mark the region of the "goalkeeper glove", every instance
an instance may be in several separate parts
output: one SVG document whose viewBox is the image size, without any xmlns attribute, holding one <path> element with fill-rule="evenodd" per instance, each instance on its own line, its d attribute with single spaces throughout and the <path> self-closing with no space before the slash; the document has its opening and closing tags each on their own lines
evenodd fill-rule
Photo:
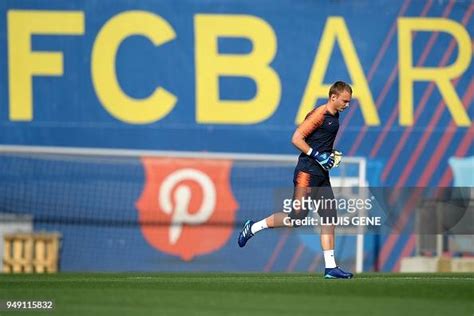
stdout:
<svg viewBox="0 0 474 316">
<path fill-rule="evenodd" d="M 310 149 L 307 154 L 309 156 L 319 163 L 323 169 L 327 171 L 331 169 L 333 167 L 334 163 L 334 158 L 331 153 L 326 152 L 320 153 L 311 149 Z"/>
<path fill-rule="evenodd" d="M 334 166 L 332 167 L 338 167 L 342 159 L 342 152 L 336 151 L 338 150 L 333 150 L 331 154 L 332 157 L 333 155 L 334 161 Z"/>
</svg>

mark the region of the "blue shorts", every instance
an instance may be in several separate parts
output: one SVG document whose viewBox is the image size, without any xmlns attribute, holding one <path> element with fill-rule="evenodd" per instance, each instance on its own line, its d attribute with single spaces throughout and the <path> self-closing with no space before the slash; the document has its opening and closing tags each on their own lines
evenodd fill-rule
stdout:
<svg viewBox="0 0 474 316">
<path fill-rule="evenodd" d="M 320 200 L 324 201 L 329 199 L 334 200 L 334 195 L 328 175 L 315 175 L 301 171 L 295 170 L 293 179 L 294 185 L 294 189 L 293 200 L 309 197 L 313 200 Z M 324 218 L 337 218 L 337 208 L 335 207 L 335 203 L 331 203 L 321 203 L 323 207 L 318 209 L 318 214 Z M 308 215 L 309 209 L 293 209 L 290 213 L 290 218 L 302 219 Z"/>
</svg>

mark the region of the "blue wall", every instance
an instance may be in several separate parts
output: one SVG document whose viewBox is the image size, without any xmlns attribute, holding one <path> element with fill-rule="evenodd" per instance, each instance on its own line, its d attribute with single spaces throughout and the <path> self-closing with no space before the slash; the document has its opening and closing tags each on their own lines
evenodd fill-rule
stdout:
<svg viewBox="0 0 474 316">
<path fill-rule="evenodd" d="M 366 157 L 368 161 L 368 179 L 371 185 L 392 186 L 448 186 L 454 182 L 448 158 L 473 156 L 473 67 L 472 63 L 473 5 L 471 1 L 349 1 L 277 1 L 124 1 L 3 1 L 0 5 L 0 84 L 0 144 L 45 146 L 251 153 L 297 154 L 290 141 L 305 92 L 311 91 L 310 76 L 317 52 L 331 41 L 321 38 L 329 21 L 342 17 L 356 53 L 346 61 L 340 43 L 336 43 L 330 54 L 322 84 L 344 79 L 357 87 L 350 109 L 343 113 L 336 147 L 347 155 Z M 120 219 L 136 220 L 135 203 L 145 183 L 143 167 L 138 159 L 125 167 L 82 166 L 74 176 L 74 166 L 67 165 L 64 170 L 72 190 L 54 201 L 54 211 L 50 209 L 58 178 L 53 179 L 54 186 L 43 186 L 34 179 L 48 177 L 50 169 L 59 170 L 66 165 L 54 161 L 35 167 L 21 159 L 2 158 L 2 191 L 5 211 L 55 215 L 58 211 L 80 214 L 97 219 L 115 211 Z M 205 40 L 198 36 L 196 20 L 202 14 L 223 18 L 225 24 L 242 15 L 254 17 L 275 34 L 276 54 L 269 64 L 279 79 L 280 89 L 274 85 L 265 91 L 259 83 L 244 74 L 254 73 L 252 67 L 244 68 L 243 75 L 233 74 L 220 76 L 218 91 L 206 91 L 211 97 L 217 93 L 221 100 L 239 100 L 242 108 L 260 92 L 276 97 L 275 108 L 272 113 L 254 123 L 245 122 L 247 114 L 229 115 L 226 122 L 205 122 L 197 116 L 197 108 L 206 104 L 197 101 L 198 86 L 208 79 L 210 68 L 198 68 L 197 42 Z M 61 230 L 65 236 L 61 266 L 65 270 L 149 270 L 158 269 L 263 270 L 283 232 L 272 232 L 261 238 L 266 249 L 243 250 L 262 259 L 255 266 L 233 265 L 240 256 L 234 247 L 235 231 L 226 246 L 219 251 L 201 258 L 202 264 L 192 265 L 160 253 L 146 245 L 137 227 L 90 227 L 80 224 L 46 224 L 38 222 L 36 228 Z M 456 35 L 468 34 L 469 53 L 461 72 L 449 81 L 464 109 L 454 108 L 453 98 L 443 99 L 438 86 L 426 81 L 414 82 L 414 121 L 408 124 L 400 123 L 400 108 L 407 109 L 407 104 L 400 101 L 399 74 L 411 72 L 400 61 L 397 21 L 407 18 L 443 18 L 457 24 Z M 111 82 L 94 82 L 92 53 L 102 29 L 118 15 L 133 10 L 147 12 L 166 21 L 175 33 L 175 38 L 160 46 L 154 46 L 146 36 L 134 35 L 124 38 L 116 54 L 114 73 L 123 92 L 133 101 L 148 98 L 159 85 L 176 97 L 176 102 L 167 115 L 145 123 L 131 122 L 112 114 L 98 94 L 111 88 Z M 38 13 L 66 15 L 66 11 L 78 13 L 75 35 L 61 29 L 57 35 L 45 30 L 31 36 L 31 51 L 63 52 L 62 75 L 47 75 L 53 67 L 51 63 L 39 62 L 47 70 L 32 74 L 32 99 L 24 98 L 30 88 L 27 81 L 12 79 L 12 68 L 27 74 L 29 57 L 24 60 L 12 57 L 26 40 L 21 27 L 14 32 L 15 12 L 30 10 L 31 17 Z M 435 33 L 439 20 L 428 20 L 429 31 L 416 33 L 416 40 L 406 45 L 413 53 L 413 63 L 420 67 L 443 67 L 457 61 L 460 44 L 447 32 Z M 271 39 L 252 44 L 248 38 L 220 36 L 216 54 L 240 57 L 251 53 L 255 45 L 270 46 Z M 240 169 L 233 165 L 231 187 L 240 207 L 237 211 L 237 222 L 247 217 L 245 207 L 248 200 L 238 195 L 246 185 L 235 178 L 253 169 Z M 404 235 L 385 251 L 391 254 L 381 269 L 393 270 L 403 251 L 410 253 L 410 236 Z M 112 194 L 113 204 L 102 204 L 111 194 L 99 180 L 105 174 L 107 181 L 122 181 L 121 193 Z M 306 270 L 315 256 L 306 247 L 295 269 Z M 379 123 L 369 122 L 360 109 L 371 109 L 370 98 L 374 105 L 371 113 L 379 118 Z M 38 28 L 55 28 L 53 19 L 39 18 Z M 296 247 L 285 247 L 285 257 L 292 256 L 299 242 L 294 235 L 289 239 Z M 23 112 L 31 106 L 33 110 L 31 117 L 14 117 L 13 108 Z M 127 116 L 140 113 L 141 107 L 128 107 Z M 361 66 L 363 81 L 355 75 L 357 60 Z M 274 264 L 283 271 L 288 263 L 282 259 Z M 203 110 L 208 117 L 221 108 Z M 284 182 L 291 186 L 291 169 Z M 102 254 L 101 261 L 90 260 Z M 269 105 L 262 102 L 254 106 L 264 107 Z M 277 180 L 270 186 L 282 186 Z M 270 210 L 261 208 L 262 216 Z M 317 105 L 326 101 L 318 98 Z M 454 109 L 449 112 L 446 102 Z M 255 35 L 263 34 L 256 28 Z"/>
</svg>

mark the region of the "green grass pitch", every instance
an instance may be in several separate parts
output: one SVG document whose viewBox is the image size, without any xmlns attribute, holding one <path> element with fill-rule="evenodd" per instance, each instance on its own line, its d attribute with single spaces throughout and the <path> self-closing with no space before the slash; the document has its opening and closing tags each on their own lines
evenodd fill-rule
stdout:
<svg viewBox="0 0 474 316">
<path fill-rule="evenodd" d="M 35 311 L 13 313 L 17 315 L 202 315 L 352 315 L 474 315 L 474 274 L 380 274 L 372 273 L 360 274 L 351 280 L 323 280 L 321 274 L 245 273 L 141 273 L 102 274 L 82 273 L 73 274 L 61 273 L 53 275 L 0 275 L 0 299 L 44 300 L 51 299 L 55 301 L 55 310 L 51 312 Z M 0 310 L 0 315 L 12 314 Z"/>
</svg>

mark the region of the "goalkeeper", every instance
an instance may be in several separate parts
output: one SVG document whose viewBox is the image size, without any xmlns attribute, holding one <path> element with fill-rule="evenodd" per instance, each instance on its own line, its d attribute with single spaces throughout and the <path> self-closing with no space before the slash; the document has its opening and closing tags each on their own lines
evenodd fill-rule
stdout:
<svg viewBox="0 0 474 316">
<path fill-rule="evenodd" d="M 293 134 L 292 142 L 301 152 L 293 177 L 294 189 L 293 200 L 300 200 L 307 197 L 330 199 L 334 198 L 330 183 L 329 170 L 339 163 L 342 154 L 332 149 L 339 127 L 339 113 L 348 107 L 352 96 L 352 89 L 349 84 L 338 80 L 330 87 L 328 103 L 312 110 Z M 320 239 L 325 261 L 325 278 L 352 278 L 353 274 L 344 271 L 337 265 L 334 257 L 335 237 L 335 226 L 330 223 L 336 223 L 337 214 L 335 209 L 323 209 L 319 208 L 318 213 L 325 222 L 331 225 L 322 225 Z M 308 209 L 293 207 L 290 213 L 281 212 L 275 213 L 266 218 L 256 222 L 250 220 L 246 221 L 238 237 L 238 243 L 240 247 L 244 247 L 248 240 L 257 233 L 268 228 L 284 227 L 286 223 L 293 223 L 298 219 L 302 219 L 307 216 Z"/>
</svg>

